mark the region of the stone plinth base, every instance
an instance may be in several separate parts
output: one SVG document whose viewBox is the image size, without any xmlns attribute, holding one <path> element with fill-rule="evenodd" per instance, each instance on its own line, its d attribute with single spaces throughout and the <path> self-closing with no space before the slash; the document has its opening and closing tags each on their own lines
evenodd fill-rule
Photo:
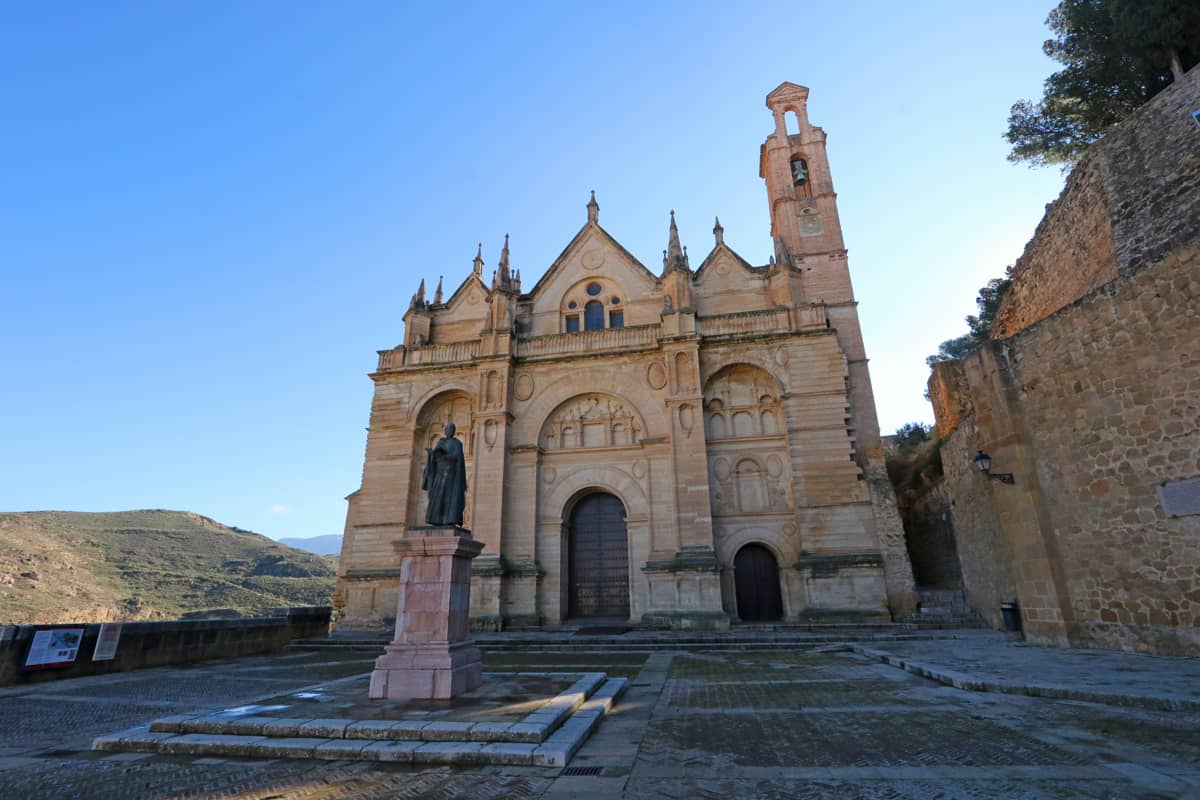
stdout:
<svg viewBox="0 0 1200 800">
<path fill-rule="evenodd" d="M 482 681 L 481 655 L 470 639 L 468 623 L 471 563 L 484 546 L 470 538 L 470 531 L 457 527 L 422 527 L 407 528 L 405 537 L 393 545 L 401 563 L 400 589 L 398 599 L 395 636 L 377 660 L 370 682 L 369 695 L 371 699 L 405 700 L 412 699 L 449 699 L 478 687 Z"/>
<path fill-rule="evenodd" d="M 370 683 L 369 697 L 373 699 L 450 699 L 478 687 L 482 682 L 481 652 L 468 641 L 455 644 L 437 643 L 422 645 L 387 646 L 384 654 L 376 660 Z"/>
</svg>

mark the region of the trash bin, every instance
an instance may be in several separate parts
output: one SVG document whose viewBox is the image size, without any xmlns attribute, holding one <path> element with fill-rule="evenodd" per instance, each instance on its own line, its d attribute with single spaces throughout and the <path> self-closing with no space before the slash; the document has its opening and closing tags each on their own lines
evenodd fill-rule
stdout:
<svg viewBox="0 0 1200 800">
<path fill-rule="evenodd" d="M 1022 631 L 1022 623 L 1018 605 L 1016 601 L 1006 602 L 1001 604 L 1001 610 L 1006 632 L 1018 632 Z"/>
</svg>

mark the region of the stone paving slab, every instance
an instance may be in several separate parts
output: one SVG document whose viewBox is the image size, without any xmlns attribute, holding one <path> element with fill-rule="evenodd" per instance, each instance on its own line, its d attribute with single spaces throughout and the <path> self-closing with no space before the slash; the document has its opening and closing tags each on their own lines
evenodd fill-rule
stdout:
<svg viewBox="0 0 1200 800">
<path fill-rule="evenodd" d="M 992 631 L 962 632 L 956 639 L 918 646 L 906 643 L 848 645 L 853 651 L 944 684 L 971 691 L 1004 693 L 1153 709 L 1200 711 L 1200 658 L 1160 656 L 1086 649 L 1046 648 L 1027 645 Z"/>
<path fill-rule="evenodd" d="M 182 735 L 150 731 L 145 724 L 156 716 L 192 719 L 211 715 L 211 707 L 265 702 L 261 691 L 249 692 L 229 680 L 239 661 L 188 672 L 189 694 L 137 706 L 130 690 L 106 697 L 104 683 L 72 678 L 69 700 L 53 683 L 0 698 L 0 799 L 123 800 L 287 798 L 291 800 L 382 800 L 386 798 L 531 798 L 573 800 L 612 798 L 880 800 L 1084 800 L 1197 800 L 1200 796 L 1200 712 L 1111 705 L 1034 696 L 964 691 L 843 648 L 823 653 L 776 650 L 748 659 L 745 653 L 651 652 L 618 705 L 607 704 L 603 684 L 559 730 L 585 729 L 594 704 L 608 713 L 574 752 L 567 767 L 529 765 L 535 751 L 547 744 L 470 741 L 453 766 L 416 763 L 412 754 L 421 748 L 453 757 L 438 741 L 291 737 L 317 740 L 310 758 L 269 758 L 82 750 L 94 738 L 124 727 L 126 737 Z M 309 720 L 346 718 L 332 702 L 315 700 L 277 714 Z M 1157 659 L 1132 656 L 1133 672 L 1114 672 L 1112 690 L 1129 691 Z M 290 660 L 281 658 L 280 682 L 273 696 L 298 691 Z M 796 704 L 795 699 L 825 688 L 842 703 Z M 930 640 L 918 656 L 937 662 L 945 642 Z M 366 719 L 353 723 L 366 733 L 394 720 Z M 247 659 L 259 676 L 270 676 L 269 659 Z M 161 688 L 166 671 L 145 670 L 141 677 Z M 199 708 L 189 700 L 207 686 L 214 687 L 207 703 Z M 417 728 L 448 718 L 432 712 L 414 719 Z M 703 701 L 706 687 L 730 705 Z M 522 669 L 536 670 L 536 657 L 524 656 Z M 679 701 L 686 686 L 694 700 Z"/>
</svg>

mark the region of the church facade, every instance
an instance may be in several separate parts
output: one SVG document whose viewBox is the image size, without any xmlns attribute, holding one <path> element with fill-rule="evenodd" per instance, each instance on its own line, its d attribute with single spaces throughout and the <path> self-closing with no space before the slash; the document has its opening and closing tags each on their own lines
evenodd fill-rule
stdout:
<svg viewBox="0 0 1200 800">
<path fill-rule="evenodd" d="M 334 606 L 338 626 L 348 629 L 387 629 L 395 617 L 399 576 L 392 543 L 425 519 L 422 473 L 426 452 L 453 421 L 467 458 L 466 525 L 486 547 L 472 565 L 471 625 L 484 630 L 549 627 L 597 619 L 678 628 L 725 628 L 733 621 L 884 620 L 912 612 L 916 600 L 902 529 L 884 469 L 877 418 L 822 132 L 807 121 L 808 89 L 786 82 L 766 97 L 776 126 L 761 148 L 760 173 L 766 184 L 776 256 L 754 267 L 726 245 L 718 220 L 712 249 L 696 268 L 681 246 L 672 213 L 662 270 L 651 271 L 601 226 L 595 197 L 588 203 L 586 222 L 546 272 L 527 291 L 510 265 L 507 238 L 495 273 L 485 281 L 481 254 L 464 282 L 448 298 L 419 290 L 404 317 L 404 345 L 379 353 L 362 484 L 349 500 Z M 786 114 L 799 132 L 788 134 Z"/>
</svg>

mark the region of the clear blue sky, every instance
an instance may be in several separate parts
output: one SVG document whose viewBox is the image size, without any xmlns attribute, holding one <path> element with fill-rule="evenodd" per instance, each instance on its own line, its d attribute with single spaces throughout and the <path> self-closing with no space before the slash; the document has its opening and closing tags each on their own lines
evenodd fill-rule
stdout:
<svg viewBox="0 0 1200 800">
<path fill-rule="evenodd" d="M 757 173 L 758 147 L 773 125 L 763 97 L 784 79 L 811 87 L 810 118 L 825 129 L 883 429 L 933 417 L 924 399 L 925 358 L 942 340 L 963 332 L 977 289 L 1016 258 L 1063 181 L 1058 172 L 1010 165 L 1001 136 L 1010 104 L 1038 94 L 1053 65 L 1040 51 L 1051 2 L 480 4 L 193 2 L 8 4 L 0 29 L 0 510 L 183 508 L 277 537 L 342 532 L 346 496 L 360 479 L 376 351 L 401 341 L 403 313 L 420 277 L 457 286 L 482 240 L 489 272 L 509 231 L 513 262 L 529 287 L 584 222 L 588 190 L 596 189 L 603 225 L 645 264 L 659 264 L 671 208 L 693 255 L 708 252 L 714 215 L 720 215 L 728 243 L 756 264 L 771 254 L 765 191 Z"/>
</svg>

